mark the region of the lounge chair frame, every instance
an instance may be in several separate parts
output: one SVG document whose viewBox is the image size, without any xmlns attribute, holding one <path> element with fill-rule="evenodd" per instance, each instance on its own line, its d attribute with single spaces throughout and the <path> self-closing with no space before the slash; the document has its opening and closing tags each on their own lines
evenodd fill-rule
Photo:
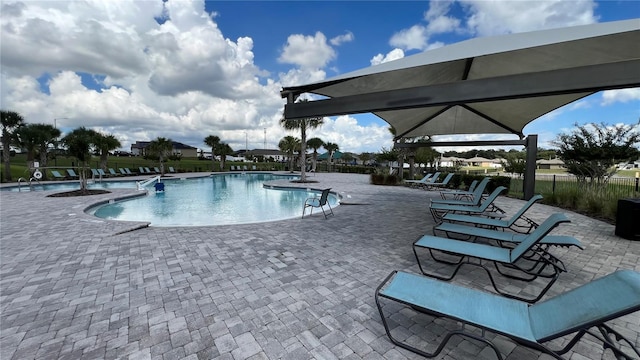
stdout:
<svg viewBox="0 0 640 360">
<path fill-rule="evenodd" d="M 448 281 L 454 278 L 463 265 L 469 265 L 478 266 L 486 272 L 495 291 L 499 294 L 506 297 L 532 303 L 536 302 L 542 298 L 566 268 L 562 261 L 550 253 L 543 247 L 537 246 L 544 237 L 559 224 L 569 222 L 568 218 L 562 213 L 557 213 L 550 216 L 533 232 L 525 237 L 517 246 L 510 248 L 470 242 L 427 235 L 419 237 L 413 244 L 413 249 L 420 271 L 425 275 L 441 280 Z M 501 276 L 520 281 L 531 282 L 539 278 L 547 279 L 547 283 L 536 297 L 524 297 L 509 293 L 499 288 L 488 265 L 492 265 Z M 456 266 L 449 275 L 443 275 L 433 272 L 428 272 L 421 261 L 418 253 L 418 249 L 426 251 L 435 262 Z M 445 254 L 454 260 L 440 257 L 440 254 Z"/>
<path fill-rule="evenodd" d="M 609 349 L 618 359 L 630 360 L 640 358 L 640 352 L 631 341 L 605 323 L 606 322 L 640 310 L 640 273 L 623 269 L 538 304 L 521 304 L 518 300 L 506 299 L 477 289 L 467 289 L 455 284 L 445 283 L 418 275 L 394 271 L 376 288 L 375 300 L 386 334 L 393 343 L 405 349 L 429 358 L 437 356 L 455 334 L 486 343 L 495 353 L 498 359 L 504 359 L 496 346 L 489 340 L 485 338 L 485 331 L 503 335 L 522 345 L 538 350 L 551 356 L 556 359 L 560 359 L 578 343 L 583 336 L 590 335 L 602 343 L 603 353 Z M 462 327 L 447 333 L 434 352 L 428 352 L 394 338 L 384 313 L 381 298 L 408 306 L 419 312 L 438 318 L 445 318 L 462 323 Z M 484 305 L 491 304 L 500 311 L 502 305 L 512 306 L 522 310 L 521 316 L 508 319 L 529 330 L 519 334 L 503 326 L 489 315 L 471 315 L 458 310 L 454 307 L 443 307 L 436 301 L 428 300 L 436 293 L 442 296 L 447 296 L 459 306 L 478 300 Z M 590 292 L 605 300 L 612 300 L 613 304 L 609 304 L 599 313 L 579 318 L 571 314 L 565 317 L 561 315 L 555 328 L 551 329 L 533 325 L 530 318 L 541 319 L 554 316 L 554 312 L 561 313 L 566 306 L 581 306 L 575 303 L 584 300 L 587 305 Z M 559 349 L 552 349 L 544 343 L 570 334 L 574 334 L 565 346 Z M 466 330 L 467 325 L 483 331 L 480 336 Z M 630 348 L 635 354 L 630 354 L 621 348 L 621 343 Z M 609 287 L 617 287 L 620 292 L 608 292 Z M 537 334 L 540 329 L 547 333 L 543 336 Z M 399 278 L 398 285 L 393 283 Z M 617 296 L 622 299 L 611 299 Z"/>
</svg>

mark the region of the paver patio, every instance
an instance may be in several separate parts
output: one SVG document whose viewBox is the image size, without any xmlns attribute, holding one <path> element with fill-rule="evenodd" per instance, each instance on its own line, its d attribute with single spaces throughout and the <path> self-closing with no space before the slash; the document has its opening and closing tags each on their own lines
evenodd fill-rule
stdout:
<svg viewBox="0 0 640 360">
<path fill-rule="evenodd" d="M 326 219 L 321 215 L 275 222 L 214 227 L 141 227 L 140 223 L 105 221 L 83 213 L 89 204 L 136 192 L 117 188 L 108 195 L 67 198 L 46 198 L 52 192 L 0 192 L 0 359 L 385 359 L 417 359 L 422 358 L 393 345 L 386 336 L 374 302 L 374 290 L 392 270 L 419 271 L 410 245 L 420 234 L 430 233 L 433 222 L 428 210 L 428 199 L 438 193 L 402 187 L 369 185 L 367 175 L 319 173 L 309 179 L 319 181 L 304 187 L 331 188 L 344 196 L 344 204 L 334 209 L 335 216 Z M 546 296 L 552 296 L 619 269 L 640 270 L 640 243 L 616 237 L 612 225 L 567 211 L 572 223 L 560 226 L 554 233 L 576 236 L 587 247 L 583 250 L 558 248 L 551 251 L 565 262 L 567 269 Z M 394 319 L 405 326 L 406 338 L 435 347 L 434 339 L 455 324 L 402 310 Z M 438 359 L 495 358 L 493 352 L 483 345 L 458 338 L 447 346 Z M 545 355 L 490 334 L 508 359 L 549 359 Z M 640 347 L 640 313 L 615 320 L 612 325 Z M 465 267 L 454 282 L 482 289 L 490 285 L 485 275 Z M 565 358 L 578 359 L 601 358 L 595 344 L 586 338 Z M 527 214 L 539 222 L 558 209 L 536 203 Z M 510 213 L 522 206 L 522 200 L 500 197 L 496 203 Z M 510 290 L 519 292 L 518 283 L 510 283 Z"/>
</svg>

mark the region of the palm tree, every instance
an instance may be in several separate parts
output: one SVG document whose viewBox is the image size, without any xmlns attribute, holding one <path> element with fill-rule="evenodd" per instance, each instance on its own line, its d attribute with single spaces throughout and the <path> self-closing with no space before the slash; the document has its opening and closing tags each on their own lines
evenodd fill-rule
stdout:
<svg viewBox="0 0 640 360">
<path fill-rule="evenodd" d="M 293 172 L 294 170 L 294 154 L 300 147 L 300 140 L 292 136 L 286 136 L 280 141 L 278 145 L 280 150 L 288 155 L 290 171 Z"/>
<path fill-rule="evenodd" d="M 2 127 L 2 136 L 1 136 L 3 147 L 3 160 L 5 168 L 4 171 L 4 177 L 6 182 L 12 181 L 10 163 L 10 144 L 15 141 L 15 131 L 22 126 L 24 126 L 24 119 L 18 112 L 10 111 L 0 110 L 0 119 Z"/>
<path fill-rule="evenodd" d="M 118 148 L 121 147 L 121 143 L 114 135 L 110 134 L 108 135 L 98 134 L 95 140 L 95 144 L 97 148 L 100 152 L 100 166 L 103 170 L 107 170 L 107 163 L 109 152 Z"/>
<path fill-rule="evenodd" d="M 315 173 L 317 166 L 317 158 L 318 152 L 316 151 L 324 145 L 324 141 L 319 138 L 315 137 L 308 140 L 307 141 L 307 145 L 308 147 L 313 149 L 312 165 L 312 169 Z"/>
<path fill-rule="evenodd" d="M 216 152 L 217 148 L 221 145 L 221 139 L 217 136 L 213 135 L 209 135 L 204 139 L 204 143 L 209 146 L 211 147 L 212 161 L 212 171 L 215 171 L 215 160 Z M 221 160 L 222 162 L 222 157 Z"/>
<path fill-rule="evenodd" d="M 282 118 L 280 121 L 281 125 L 287 130 L 293 130 L 300 129 L 301 133 L 300 144 L 300 153 L 302 165 L 301 166 L 301 177 L 300 181 L 305 183 L 306 179 L 305 167 L 306 163 L 306 131 L 309 129 L 313 129 L 317 128 L 323 124 L 323 117 L 308 117 L 310 118 L 294 119 L 290 119 Z M 302 102 L 308 102 L 307 98 L 299 101 Z"/>
<path fill-rule="evenodd" d="M 36 158 L 36 153 L 39 153 L 39 167 L 47 167 L 48 151 L 49 145 L 54 144 L 61 133 L 60 130 L 49 124 L 27 124 L 16 130 L 16 135 L 19 139 L 20 144 L 27 150 L 27 160 L 30 168 L 34 167 L 33 165 Z M 44 179 L 46 179 L 46 172 L 43 172 Z"/>
<path fill-rule="evenodd" d="M 218 155 L 220 156 L 220 170 L 223 171 L 225 166 L 226 156 L 231 154 L 233 153 L 233 149 L 227 144 L 223 142 L 220 142 L 217 148 Z"/>
<path fill-rule="evenodd" d="M 329 153 L 328 161 L 330 165 L 332 163 L 332 159 L 335 152 L 339 150 L 339 146 L 337 144 L 329 142 L 328 142 L 323 145 L 323 146 Z"/>
<path fill-rule="evenodd" d="M 158 156 L 160 164 L 161 176 L 165 175 L 164 174 L 164 162 L 167 157 L 172 153 L 173 149 L 173 140 L 161 137 L 159 137 L 150 142 L 147 148 L 149 152 L 153 154 Z"/>
<path fill-rule="evenodd" d="M 79 163 L 78 174 L 80 178 L 81 192 L 86 194 L 87 190 L 87 180 L 86 171 L 87 165 L 91 158 L 91 154 L 92 150 L 95 146 L 95 140 L 99 134 L 95 131 L 84 127 L 79 127 L 68 134 L 62 139 L 62 143 L 68 148 L 69 155 L 75 156 Z"/>
</svg>

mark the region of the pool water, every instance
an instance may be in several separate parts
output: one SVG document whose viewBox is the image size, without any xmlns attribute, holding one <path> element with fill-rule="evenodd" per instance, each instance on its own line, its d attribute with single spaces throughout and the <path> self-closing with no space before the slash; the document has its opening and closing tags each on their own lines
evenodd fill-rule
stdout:
<svg viewBox="0 0 640 360">
<path fill-rule="evenodd" d="M 165 188 L 164 192 L 155 192 L 153 185 L 148 186 L 149 194 L 141 197 L 120 201 L 92 208 L 87 212 L 101 218 L 115 220 L 138 221 L 150 222 L 152 226 L 196 226 L 253 223 L 287 219 L 301 216 L 304 200 L 310 197 L 319 196 L 319 192 L 303 189 L 263 188 L 263 182 L 284 178 L 283 176 L 268 174 L 222 174 L 204 178 L 163 181 Z M 329 201 L 332 207 L 339 204 L 336 196 L 330 196 Z"/>
</svg>

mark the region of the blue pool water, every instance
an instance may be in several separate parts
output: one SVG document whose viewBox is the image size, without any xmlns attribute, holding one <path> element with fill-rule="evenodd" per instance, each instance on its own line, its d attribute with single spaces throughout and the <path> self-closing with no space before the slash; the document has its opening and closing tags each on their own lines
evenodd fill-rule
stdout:
<svg viewBox="0 0 640 360">
<path fill-rule="evenodd" d="M 264 182 L 283 178 L 283 176 L 268 174 L 222 174 L 204 178 L 164 181 L 165 192 L 155 192 L 153 185 L 149 186 L 149 195 L 90 208 L 89 213 L 101 218 L 119 220 L 151 222 L 151 226 L 196 226 L 253 223 L 287 219 L 301 216 L 303 204 L 306 198 L 316 196 L 318 192 L 301 189 L 275 189 L 262 187 Z M 336 206 L 339 200 L 334 196 L 330 196 L 330 206 Z"/>
</svg>

